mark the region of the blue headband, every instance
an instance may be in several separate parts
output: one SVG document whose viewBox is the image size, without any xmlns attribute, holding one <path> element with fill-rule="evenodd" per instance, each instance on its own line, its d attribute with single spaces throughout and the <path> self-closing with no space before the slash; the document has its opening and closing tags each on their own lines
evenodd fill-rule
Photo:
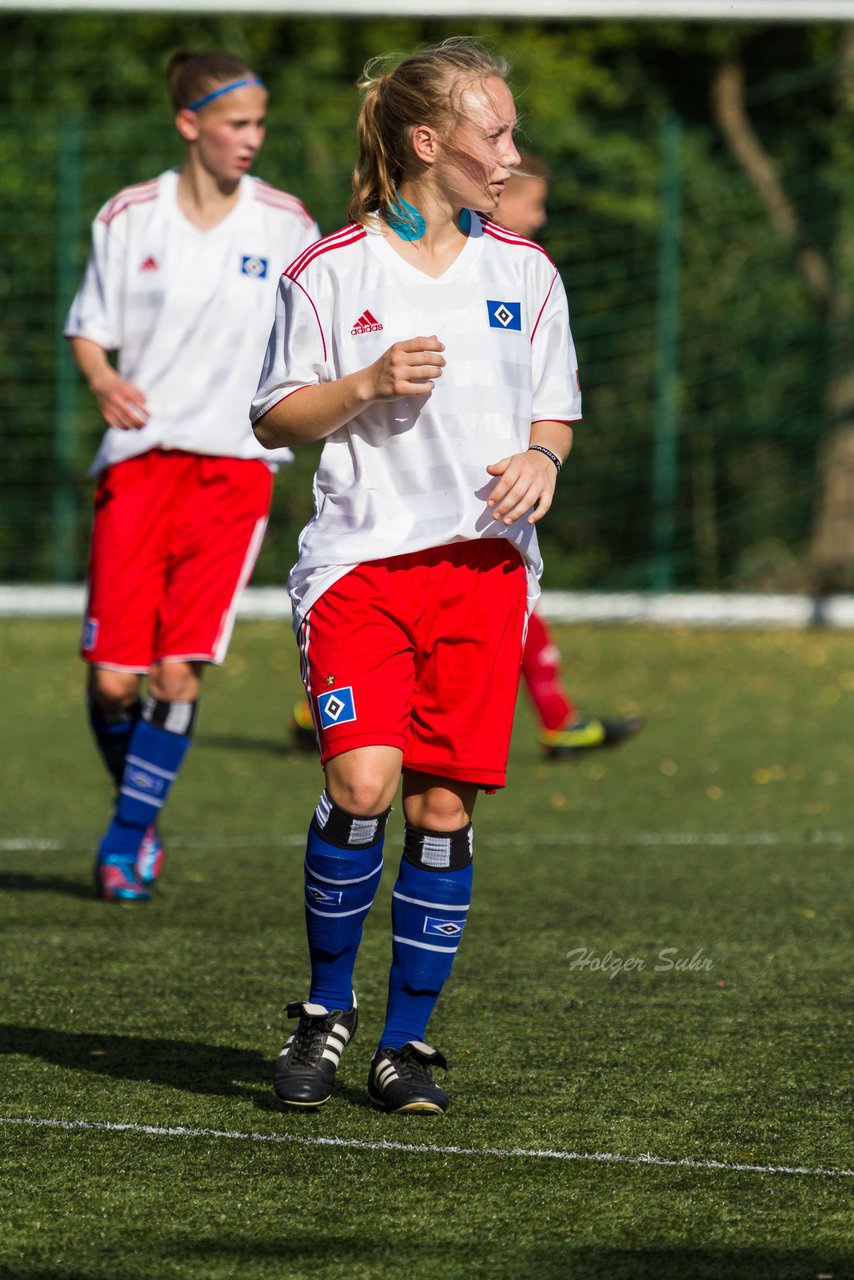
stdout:
<svg viewBox="0 0 854 1280">
<path fill-rule="evenodd" d="M 263 87 L 263 81 L 258 76 L 249 76 L 229 83 L 211 92 L 194 102 L 188 105 L 185 109 L 193 111 L 197 111 L 215 99 L 233 90 L 250 85 L 258 85 Z"/>
</svg>

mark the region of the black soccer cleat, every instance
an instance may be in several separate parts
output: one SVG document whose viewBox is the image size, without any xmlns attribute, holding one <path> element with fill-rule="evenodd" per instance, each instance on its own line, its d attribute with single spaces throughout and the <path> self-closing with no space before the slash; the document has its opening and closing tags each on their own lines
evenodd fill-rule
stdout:
<svg viewBox="0 0 854 1280">
<path fill-rule="evenodd" d="M 643 717 L 629 717 L 621 719 L 605 720 L 593 717 L 584 720 L 578 719 L 564 729 L 541 732 L 540 740 L 546 758 L 572 758 L 598 748 L 612 747 L 639 733 L 645 725 Z"/>
<path fill-rule="evenodd" d="M 436 1066 L 448 1070 L 447 1061 L 438 1050 L 422 1042 L 410 1041 L 401 1049 L 382 1047 L 378 1049 L 371 1063 L 368 1082 L 368 1092 L 373 1103 L 390 1113 L 445 1114 L 450 1104 L 449 1096 L 432 1080 L 431 1067 Z"/>
<path fill-rule="evenodd" d="M 278 1098 L 289 1106 L 300 1108 L 319 1107 L 328 1101 L 343 1050 L 356 1031 L 358 1016 L 356 997 L 353 992 L 353 1008 L 348 1012 L 340 1010 L 327 1011 L 323 1006 L 304 1001 L 291 1002 L 287 1007 L 287 1017 L 301 1019 L 296 1029 L 274 1063 L 274 1089 Z"/>
</svg>

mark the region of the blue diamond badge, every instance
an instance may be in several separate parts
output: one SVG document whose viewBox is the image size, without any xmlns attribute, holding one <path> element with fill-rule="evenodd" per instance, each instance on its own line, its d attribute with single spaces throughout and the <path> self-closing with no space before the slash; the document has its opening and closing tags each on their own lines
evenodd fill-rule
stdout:
<svg viewBox="0 0 854 1280">
<path fill-rule="evenodd" d="M 318 696 L 317 701 L 321 727 L 327 729 L 343 723 L 355 721 L 357 718 L 352 687 L 347 686 L 325 692 Z"/>
<path fill-rule="evenodd" d="M 491 300 L 486 301 L 490 327 L 507 330 L 521 331 L 521 303 Z"/>
<path fill-rule="evenodd" d="M 257 255 L 242 255 L 241 260 L 241 270 L 242 274 L 258 279 L 266 279 L 268 270 L 268 259 Z"/>
<path fill-rule="evenodd" d="M 463 926 L 462 922 L 430 917 L 425 918 L 423 933 L 448 938 L 458 938 L 462 932 Z"/>
</svg>

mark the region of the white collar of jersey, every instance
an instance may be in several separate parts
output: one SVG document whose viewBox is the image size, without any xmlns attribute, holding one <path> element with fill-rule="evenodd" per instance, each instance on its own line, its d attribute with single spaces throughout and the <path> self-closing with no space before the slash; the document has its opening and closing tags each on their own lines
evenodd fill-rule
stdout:
<svg viewBox="0 0 854 1280">
<path fill-rule="evenodd" d="M 425 283 L 448 282 L 464 271 L 479 257 L 484 237 L 482 220 L 480 215 L 472 211 L 470 228 L 466 241 L 457 257 L 440 277 L 434 277 L 421 270 L 403 257 L 384 235 L 376 213 L 370 215 L 364 226 L 369 233 L 365 242 L 396 274 Z"/>
</svg>

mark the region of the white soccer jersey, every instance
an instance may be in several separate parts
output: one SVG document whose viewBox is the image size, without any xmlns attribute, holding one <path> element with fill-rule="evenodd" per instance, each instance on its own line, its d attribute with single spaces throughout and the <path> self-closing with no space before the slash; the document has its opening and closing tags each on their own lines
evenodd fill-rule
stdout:
<svg viewBox="0 0 854 1280">
<path fill-rule="evenodd" d="M 296 625 L 323 591 L 356 564 L 484 536 L 505 537 L 516 545 L 529 567 L 529 600 L 535 601 L 541 565 L 535 528 L 523 518 L 508 527 L 493 519 L 486 502 L 495 481 L 485 467 L 529 446 L 532 421 L 580 419 L 580 392 L 565 293 L 554 264 L 540 246 L 473 213 L 470 233 L 461 254 L 439 279 L 431 278 L 404 260 L 377 231 L 354 224 L 308 248 L 284 273 L 260 385 L 250 413 L 254 422 L 279 401 L 303 388 L 359 371 L 377 360 L 395 341 L 436 334 L 444 344 L 446 365 L 431 394 L 374 404 L 326 438 L 315 481 L 315 515 L 300 537 L 298 562 L 288 578 Z"/>
<path fill-rule="evenodd" d="M 274 466 L 293 457 L 288 450 L 265 451 L 253 436 L 248 414 L 274 312 L 274 298 L 281 270 L 319 236 L 319 228 L 299 200 L 251 176 L 241 178 L 238 203 L 220 223 L 205 232 L 192 225 L 177 204 L 178 171 L 170 170 L 149 182 L 125 189 L 102 207 L 93 224 L 91 253 L 84 279 L 71 307 L 65 329 L 66 336 L 80 336 L 118 353 L 118 372 L 146 395 L 149 419 L 141 430 L 107 429 L 90 473 L 154 448 L 175 449 L 211 455 L 262 459 Z"/>
</svg>

